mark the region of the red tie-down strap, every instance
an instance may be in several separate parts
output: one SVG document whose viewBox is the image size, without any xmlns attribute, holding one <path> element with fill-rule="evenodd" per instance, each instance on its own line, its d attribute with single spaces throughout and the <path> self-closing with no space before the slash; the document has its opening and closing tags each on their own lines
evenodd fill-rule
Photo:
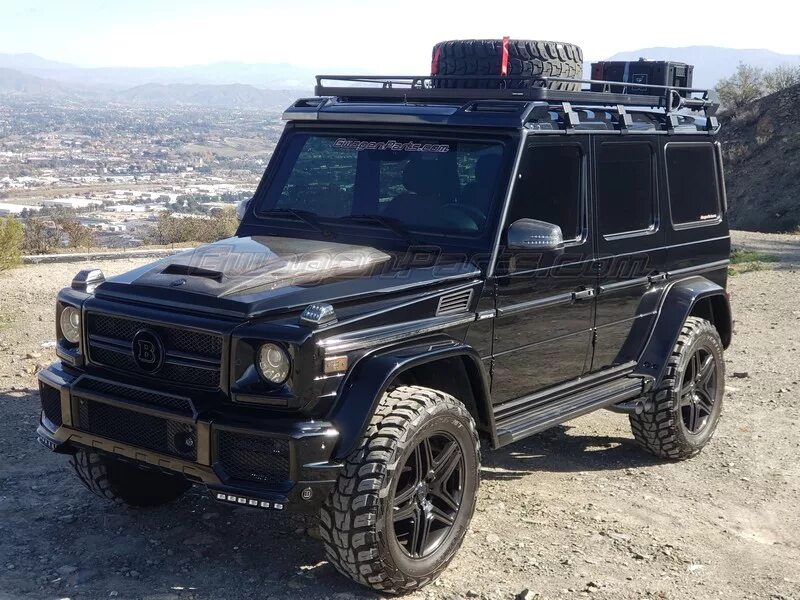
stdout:
<svg viewBox="0 0 800 600">
<path fill-rule="evenodd" d="M 441 54 L 441 44 L 437 44 L 434 49 L 434 52 L 431 67 L 431 73 L 433 76 L 438 75 L 440 54 Z"/>
<path fill-rule="evenodd" d="M 500 72 L 502 76 L 508 76 L 508 62 L 509 56 L 508 47 L 510 38 L 506 35 L 502 40 L 502 49 L 501 70 Z"/>
</svg>

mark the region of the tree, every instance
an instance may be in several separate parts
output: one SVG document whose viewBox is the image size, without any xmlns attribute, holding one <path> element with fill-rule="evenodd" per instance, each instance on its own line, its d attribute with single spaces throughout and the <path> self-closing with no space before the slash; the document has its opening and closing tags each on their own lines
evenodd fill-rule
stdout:
<svg viewBox="0 0 800 600">
<path fill-rule="evenodd" d="M 49 252 L 56 246 L 60 244 L 60 237 L 57 229 L 48 227 L 43 219 L 39 217 L 30 217 L 25 221 L 24 234 L 23 249 L 30 254 L 45 254 Z"/>
<path fill-rule="evenodd" d="M 793 86 L 800 84 L 800 65 L 782 65 L 768 72 L 764 76 L 764 87 L 767 94 L 772 94 L 786 89 Z"/>
<path fill-rule="evenodd" d="M 73 218 L 59 220 L 58 224 L 66 235 L 68 243 L 72 248 L 85 248 L 89 251 L 94 241 L 94 231 L 90 228 L 83 225 Z"/>
<path fill-rule="evenodd" d="M 763 70 L 757 67 L 740 63 L 735 73 L 729 77 L 721 80 L 716 87 L 721 103 L 725 110 L 735 111 L 763 96 L 765 87 Z"/>
<path fill-rule="evenodd" d="M 22 246 L 24 238 L 24 232 L 22 224 L 15 218 L 10 217 L 8 218 L 0 218 L 0 272 L 18 265 L 21 261 Z"/>
</svg>

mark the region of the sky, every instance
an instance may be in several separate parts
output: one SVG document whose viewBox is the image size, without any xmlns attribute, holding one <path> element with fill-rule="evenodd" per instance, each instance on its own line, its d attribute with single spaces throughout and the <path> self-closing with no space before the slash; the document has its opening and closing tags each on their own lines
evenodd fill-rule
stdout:
<svg viewBox="0 0 800 600">
<path fill-rule="evenodd" d="M 603 59 L 617 52 L 657 46 L 715 45 L 736 48 L 763 48 L 786 54 L 800 54 L 800 4 L 791 0 L 760 0 L 756 3 L 739 0 L 703 0 L 699 2 L 592 1 L 442 0 L 71 0 L 0 0 L 0 53 L 30 53 L 80 66 L 179 66 L 229 61 L 256 63 L 288 63 L 304 67 L 351 68 L 397 73 L 424 72 L 429 66 L 431 45 L 444 39 L 513 37 L 573 42 L 583 47 L 586 59 Z"/>
</svg>

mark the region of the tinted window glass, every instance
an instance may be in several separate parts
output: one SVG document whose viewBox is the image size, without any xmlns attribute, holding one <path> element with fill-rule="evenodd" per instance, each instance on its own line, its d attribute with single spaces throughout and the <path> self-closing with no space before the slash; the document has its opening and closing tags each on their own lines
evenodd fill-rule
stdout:
<svg viewBox="0 0 800 600">
<path fill-rule="evenodd" d="M 719 212 L 719 197 L 714 149 L 711 144 L 698 144 L 694 145 L 668 145 L 666 151 L 670 206 L 673 223 L 677 224 L 698 222 L 717 219 Z"/>
<path fill-rule="evenodd" d="M 652 154 L 649 144 L 639 143 L 604 143 L 599 145 L 596 159 L 597 177 L 597 208 L 600 233 L 604 235 L 645 230 L 654 225 L 654 187 L 653 183 Z"/>
<path fill-rule="evenodd" d="M 335 152 L 330 151 L 330 140 L 318 137 L 309 137 L 305 142 L 303 149 L 297 157 L 280 196 L 276 198 L 273 208 L 289 208 L 310 211 L 320 216 L 337 217 L 349 214 L 353 204 L 354 179 L 357 163 L 355 153 Z"/>
<path fill-rule="evenodd" d="M 520 219 L 527 218 L 545 221 L 560 226 L 565 241 L 580 237 L 582 230 L 582 152 L 578 146 L 538 146 L 528 149 L 520 166 L 521 179 L 517 182 L 512 203 L 509 210 L 508 224 L 512 223 Z"/>
<path fill-rule="evenodd" d="M 319 217 L 333 220 L 368 215 L 394 219 L 415 230 L 448 233 L 473 234 L 485 229 L 497 189 L 505 147 L 500 143 L 390 137 L 344 137 L 298 133 L 294 135 L 281 162 L 274 183 L 259 201 L 258 211 L 265 213 L 272 209 L 288 209 L 308 211 Z"/>
</svg>

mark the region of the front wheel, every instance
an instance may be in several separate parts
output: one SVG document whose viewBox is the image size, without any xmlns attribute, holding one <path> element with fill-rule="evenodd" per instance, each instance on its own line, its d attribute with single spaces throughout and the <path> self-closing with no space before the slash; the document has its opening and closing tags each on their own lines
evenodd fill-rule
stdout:
<svg viewBox="0 0 800 600">
<path fill-rule="evenodd" d="M 710 440 L 717 426 L 722 409 L 725 370 L 722 341 L 715 327 L 706 320 L 690 316 L 684 324 L 668 361 L 667 368 L 661 385 L 641 414 L 630 414 L 630 420 L 633 433 L 640 446 L 659 457 L 679 460 L 689 458 L 699 453 Z"/>
<path fill-rule="evenodd" d="M 340 572 L 359 583 L 385 593 L 404 593 L 420 588 L 436 579 L 445 568 L 461 545 L 474 511 L 479 481 L 479 444 L 474 421 L 462 403 L 444 392 L 416 386 L 397 387 L 383 396 L 360 445 L 348 458 L 333 491 L 321 511 L 320 531 L 329 560 Z"/>
</svg>

